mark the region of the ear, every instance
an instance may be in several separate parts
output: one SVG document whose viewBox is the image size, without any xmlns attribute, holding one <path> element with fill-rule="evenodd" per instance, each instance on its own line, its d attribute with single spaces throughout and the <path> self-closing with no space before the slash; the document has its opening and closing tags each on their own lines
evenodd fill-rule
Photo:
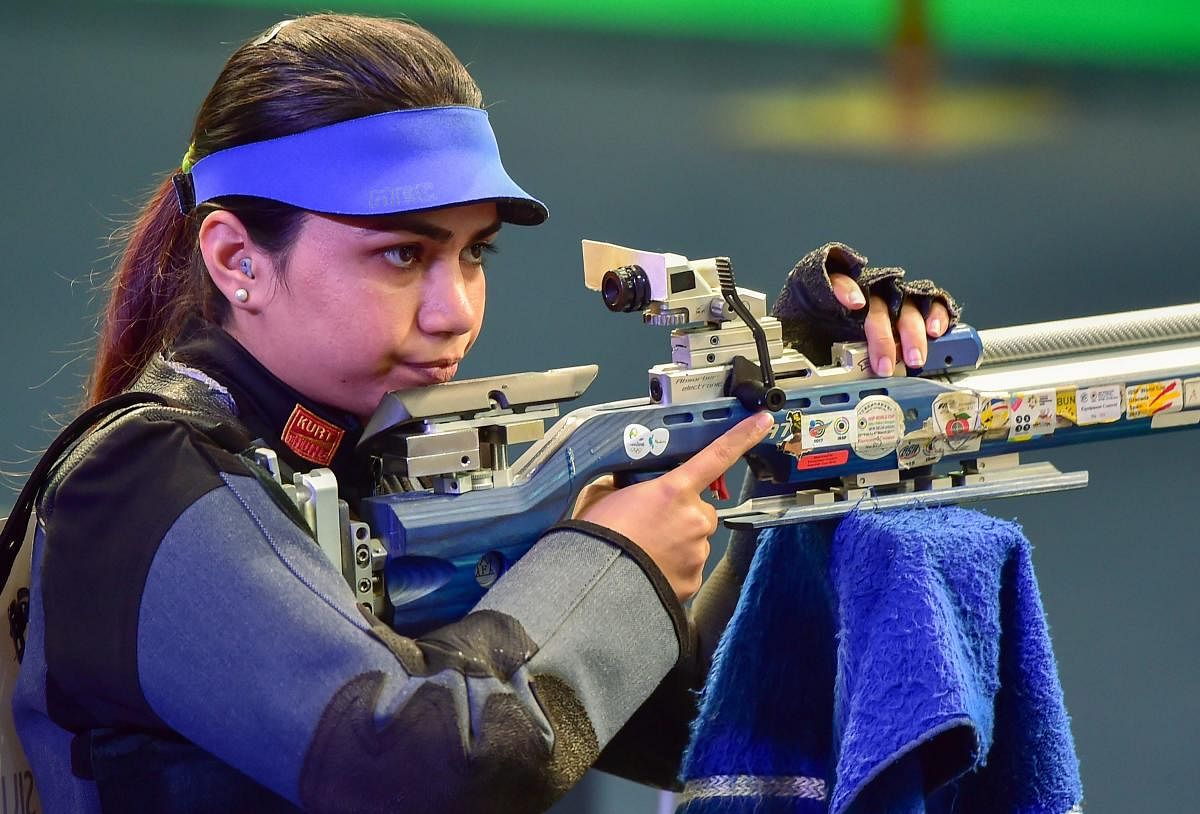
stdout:
<svg viewBox="0 0 1200 814">
<path fill-rule="evenodd" d="M 256 314 L 264 304 L 270 285 L 273 268 L 269 256 L 253 243 L 244 225 L 236 215 L 226 210 L 216 210 L 206 216 L 199 230 L 199 246 L 207 270 L 214 283 L 226 298 L 233 309 Z M 243 299 L 238 297 L 239 288 L 248 294 Z"/>
</svg>

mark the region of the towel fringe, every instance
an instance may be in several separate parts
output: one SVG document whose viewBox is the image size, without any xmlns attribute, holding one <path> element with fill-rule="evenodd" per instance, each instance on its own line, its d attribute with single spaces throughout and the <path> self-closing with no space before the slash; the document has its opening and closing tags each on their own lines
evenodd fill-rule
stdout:
<svg viewBox="0 0 1200 814">
<path fill-rule="evenodd" d="M 826 800 L 826 784 L 823 779 L 803 776 L 718 775 L 690 780 L 686 783 L 679 802 L 682 806 L 694 800 L 721 797 L 796 797 L 822 801 Z"/>
</svg>

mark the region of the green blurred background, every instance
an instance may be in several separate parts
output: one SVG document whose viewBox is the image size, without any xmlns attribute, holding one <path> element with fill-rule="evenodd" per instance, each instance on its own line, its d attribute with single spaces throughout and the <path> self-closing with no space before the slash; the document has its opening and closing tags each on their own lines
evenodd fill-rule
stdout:
<svg viewBox="0 0 1200 814">
<path fill-rule="evenodd" d="M 1200 14 L 1192 3 L 834 1 L 822 2 L 482 2 L 195 2 L 9 3 L 0 6 L 0 177 L 6 182 L 0 238 L 5 254 L 0 342 L 0 468 L 19 473 L 52 435 L 54 416 L 69 413 L 87 369 L 94 315 L 115 247 L 105 239 L 183 154 L 195 109 L 232 47 L 284 16 L 322 8 L 409 16 L 435 30 L 468 64 L 484 91 L 510 172 L 551 206 L 551 221 L 536 229 L 507 228 L 489 272 L 489 317 L 464 377 L 598 361 L 603 371 L 586 400 L 611 400 L 641 393 L 646 367 L 669 357 L 664 333 L 608 313 L 582 288 L 578 240 L 587 237 L 697 257 L 732 255 L 742 285 L 774 294 L 796 257 L 827 239 L 845 240 L 873 258 L 947 283 L 966 303 L 969 322 L 985 327 L 1199 300 Z M 1200 730 L 1200 608 L 1195 503 L 1200 437 L 1185 433 L 1055 453 L 1060 468 L 1090 468 L 1093 483 L 1085 492 L 993 504 L 990 511 L 1020 520 L 1031 538 L 1079 750 L 1090 813 L 1193 809 L 1196 732 Z M 563 812 L 655 811 L 655 793 L 605 776 L 590 777 L 556 809 Z"/>
<path fill-rule="evenodd" d="M 276 0 L 248 3 L 243 0 L 209 0 L 212 6 L 275 8 L 286 14 L 302 11 L 333 10 L 387 15 L 403 13 L 417 19 L 548 29 L 569 29 L 621 34 L 756 41 L 801 42 L 824 38 L 831 42 L 872 47 L 887 41 L 894 33 L 904 5 L 896 0 L 761 0 L 749 3 L 732 0 L 592 0 L 578 3 L 559 0 L 417 0 L 400 3 L 390 0 L 371 0 L 304 3 Z M 1013 56 L 1068 61 L 1178 65 L 1200 59 L 1200 14 L 1189 0 L 1148 0 L 1139 3 L 1069 0 L 1047 3 L 1034 0 L 944 0 L 924 3 L 941 48 L 983 56 Z M 205 4 L 187 0 L 160 0 L 165 3 L 195 8 Z"/>
</svg>

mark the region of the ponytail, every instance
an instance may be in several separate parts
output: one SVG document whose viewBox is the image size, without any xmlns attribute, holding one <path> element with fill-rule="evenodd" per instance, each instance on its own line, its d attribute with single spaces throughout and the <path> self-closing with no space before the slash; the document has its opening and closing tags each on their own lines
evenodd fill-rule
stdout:
<svg viewBox="0 0 1200 814">
<path fill-rule="evenodd" d="M 109 286 L 111 295 L 102 320 L 96 357 L 88 387 L 87 406 L 93 405 L 128 388 L 153 355 L 168 344 L 187 314 L 199 310 L 195 295 L 196 254 L 194 217 L 181 214 L 169 175 L 153 194 L 139 216 L 127 229 L 127 244 Z"/>
</svg>

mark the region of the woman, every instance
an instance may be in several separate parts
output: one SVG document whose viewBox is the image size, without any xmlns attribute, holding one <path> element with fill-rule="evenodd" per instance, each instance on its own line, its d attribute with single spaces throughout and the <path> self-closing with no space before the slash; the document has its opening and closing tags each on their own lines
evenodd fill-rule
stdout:
<svg viewBox="0 0 1200 814">
<path fill-rule="evenodd" d="M 547 211 L 504 173 L 475 83 L 442 43 L 414 25 L 386 20 L 322 15 L 281 23 L 235 51 L 202 105 L 182 168 L 159 188 L 133 227 L 116 275 L 89 391 L 92 405 L 128 390 L 157 394 L 157 401 L 116 412 L 61 459 L 40 500 L 29 632 L 14 712 L 47 811 L 543 810 L 598 760 L 652 782 L 671 784 L 685 728 L 689 695 L 735 596 L 745 552 L 729 560 L 696 607 L 694 629 L 680 603 L 696 593 L 716 516 L 698 494 L 766 433 L 769 417 L 753 416 L 668 476 L 617 491 L 601 484 L 582 497 L 574 519 L 550 530 L 464 620 L 410 640 L 359 609 L 337 569 L 324 559 L 273 483 L 245 452 L 270 445 L 288 470 L 330 466 L 350 504 L 371 489 L 369 472 L 353 455 L 365 419 L 386 391 L 449 380 L 478 334 L 484 307 L 484 259 L 502 223 L 538 224 Z M 914 305 L 892 301 L 903 350 L 923 356 L 925 338 L 947 328 L 951 314 L 936 302 L 923 318 Z M 888 304 L 872 296 L 865 323 L 877 371 L 888 374 L 896 352 Z M 852 276 L 821 274 L 812 301 L 867 308 Z"/>
</svg>

